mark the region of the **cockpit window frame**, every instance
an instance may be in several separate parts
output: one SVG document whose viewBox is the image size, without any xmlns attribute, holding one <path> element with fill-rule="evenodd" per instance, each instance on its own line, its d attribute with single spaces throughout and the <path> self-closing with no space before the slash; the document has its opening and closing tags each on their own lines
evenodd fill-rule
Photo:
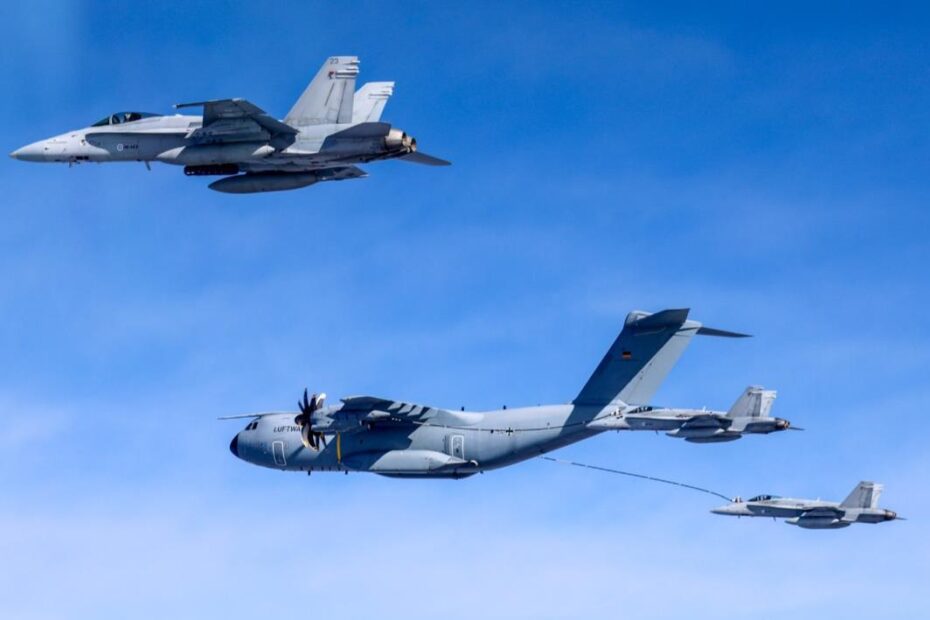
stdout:
<svg viewBox="0 0 930 620">
<path fill-rule="evenodd" d="M 130 111 L 120 111 L 122 112 L 113 113 L 91 125 L 91 127 L 102 127 L 130 123 L 149 118 L 165 116 L 164 115 L 154 113 Z"/>
</svg>

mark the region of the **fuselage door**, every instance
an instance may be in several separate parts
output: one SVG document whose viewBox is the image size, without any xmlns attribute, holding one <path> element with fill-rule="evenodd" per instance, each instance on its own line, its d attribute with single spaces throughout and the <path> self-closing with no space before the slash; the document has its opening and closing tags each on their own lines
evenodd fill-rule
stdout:
<svg viewBox="0 0 930 620">
<path fill-rule="evenodd" d="M 452 456 L 464 460 L 464 435 L 451 435 L 447 437 L 447 453 Z"/>
<path fill-rule="evenodd" d="M 286 466 L 286 461 L 283 441 L 274 441 L 272 445 L 272 449 L 274 461 L 276 465 L 282 467 Z"/>
</svg>

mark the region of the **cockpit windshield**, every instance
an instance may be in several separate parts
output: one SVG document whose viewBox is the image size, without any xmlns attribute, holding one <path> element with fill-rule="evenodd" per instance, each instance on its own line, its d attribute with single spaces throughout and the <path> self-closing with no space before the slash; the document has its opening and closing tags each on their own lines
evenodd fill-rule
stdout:
<svg viewBox="0 0 930 620">
<path fill-rule="evenodd" d="M 758 495 L 747 500 L 750 502 L 769 501 L 767 500 L 777 499 L 777 496 L 769 495 Z"/>
<path fill-rule="evenodd" d="M 119 112 L 106 117 L 95 123 L 91 126 L 97 127 L 127 123 L 137 121 L 146 118 L 161 116 L 163 116 L 158 114 L 141 112 Z"/>
</svg>

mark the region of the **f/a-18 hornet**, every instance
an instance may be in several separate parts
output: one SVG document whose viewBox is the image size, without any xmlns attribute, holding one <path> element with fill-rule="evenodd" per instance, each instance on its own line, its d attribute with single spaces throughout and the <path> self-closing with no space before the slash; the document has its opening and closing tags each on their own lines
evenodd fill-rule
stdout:
<svg viewBox="0 0 930 620">
<path fill-rule="evenodd" d="M 305 390 L 297 412 L 277 412 L 240 415 L 231 418 L 252 418 L 245 428 L 234 437 L 229 447 L 234 455 L 250 463 L 276 469 L 308 472 L 317 471 L 372 472 L 389 476 L 459 478 L 513 464 L 608 431 L 630 428 L 624 413 L 643 409 L 695 335 L 741 337 L 745 335 L 705 327 L 688 318 L 688 309 L 671 309 L 652 314 L 637 311 L 627 315 L 622 331 L 580 392 L 570 403 L 480 412 L 459 411 L 368 396 L 347 397 L 336 406 L 324 406 L 325 394 L 309 396 Z"/>
<path fill-rule="evenodd" d="M 23 161 L 76 163 L 89 162 L 160 162 L 184 166 L 185 175 L 223 175 L 208 187 L 228 193 L 252 193 L 302 188 L 318 182 L 366 177 L 366 173 L 355 165 L 385 159 L 396 159 L 430 165 L 449 165 L 447 161 L 418 152 L 415 138 L 379 120 L 395 82 L 372 82 L 354 92 L 360 61 L 354 56 L 329 57 L 282 122 L 246 100 L 238 98 L 179 104 L 175 108 L 203 107 L 203 116 L 122 112 L 111 114 L 90 126 L 21 147 L 10 156 Z"/>
<path fill-rule="evenodd" d="M 750 385 L 727 412 L 676 408 L 662 408 L 643 406 L 619 412 L 615 425 L 618 430 L 642 430 L 665 431 L 668 436 L 681 438 L 694 443 L 714 443 L 732 441 L 740 438 L 745 434 L 763 434 L 790 429 L 803 430 L 792 426 L 788 420 L 769 416 L 777 392 Z"/>
<path fill-rule="evenodd" d="M 878 523 L 902 518 L 893 511 L 879 508 L 878 501 L 883 489 L 883 485 L 862 480 L 842 503 L 819 500 L 786 498 L 770 495 L 760 495 L 745 501 L 739 498 L 728 504 L 712 510 L 715 514 L 735 516 L 784 518 L 789 524 L 808 529 L 837 529 L 847 527 L 854 523 Z"/>
</svg>

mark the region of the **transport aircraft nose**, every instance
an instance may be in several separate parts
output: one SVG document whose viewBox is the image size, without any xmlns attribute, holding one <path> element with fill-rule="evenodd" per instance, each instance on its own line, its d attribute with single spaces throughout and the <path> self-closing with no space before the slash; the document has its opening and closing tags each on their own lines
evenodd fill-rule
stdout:
<svg viewBox="0 0 930 620">
<path fill-rule="evenodd" d="M 232 440 L 230 444 L 229 448 L 232 454 L 238 458 L 239 456 L 238 447 L 239 435 L 237 434 Z"/>
</svg>

